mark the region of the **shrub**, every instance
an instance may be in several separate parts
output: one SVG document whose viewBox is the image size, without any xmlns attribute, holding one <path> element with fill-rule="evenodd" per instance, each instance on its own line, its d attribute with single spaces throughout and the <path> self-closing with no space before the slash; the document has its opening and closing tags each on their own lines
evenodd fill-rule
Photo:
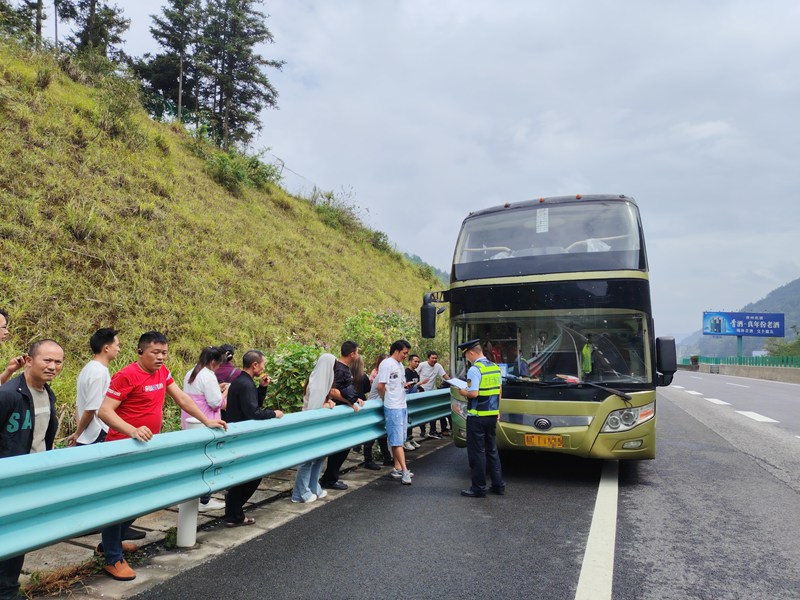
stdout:
<svg viewBox="0 0 800 600">
<path fill-rule="evenodd" d="M 281 180 L 281 170 L 278 165 L 266 163 L 260 160 L 259 156 L 251 156 L 246 158 L 248 179 L 252 185 L 261 190 L 265 190 L 272 184 L 278 184 Z"/>
<path fill-rule="evenodd" d="M 217 153 L 210 156 L 206 161 L 206 163 L 209 175 L 218 183 L 230 192 L 236 195 L 240 195 L 243 187 L 248 180 L 247 166 L 238 156 L 232 153 Z"/>
<path fill-rule="evenodd" d="M 355 341 L 358 345 L 366 367 L 370 366 L 379 354 L 388 352 L 391 343 L 399 339 L 405 339 L 411 343 L 413 350 L 419 337 L 419 326 L 416 320 L 400 312 L 389 309 L 381 312 L 362 310 L 355 315 L 347 319 L 345 323 L 343 338 Z"/>
<path fill-rule="evenodd" d="M 295 340 L 287 340 L 278 343 L 274 349 L 266 355 L 266 370 L 274 381 L 270 386 L 269 395 L 267 403 L 286 412 L 296 412 L 302 409 L 304 387 L 307 379 L 320 355 L 327 350 L 319 343 L 305 344 Z"/>
<path fill-rule="evenodd" d="M 98 126 L 111 137 L 118 138 L 133 136 L 139 132 L 133 118 L 135 113 L 140 107 L 137 83 L 128 77 L 110 76 L 102 78 L 98 99 L 101 108 L 99 118 Z"/>
</svg>

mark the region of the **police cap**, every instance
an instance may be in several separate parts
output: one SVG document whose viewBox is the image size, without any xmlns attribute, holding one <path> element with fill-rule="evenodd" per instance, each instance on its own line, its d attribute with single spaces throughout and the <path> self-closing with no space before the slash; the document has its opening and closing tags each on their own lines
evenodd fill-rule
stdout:
<svg viewBox="0 0 800 600">
<path fill-rule="evenodd" d="M 457 345 L 459 351 L 463 353 L 475 347 L 480 345 L 480 339 L 478 338 L 476 339 L 470 340 L 461 344 Z"/>
</svg>

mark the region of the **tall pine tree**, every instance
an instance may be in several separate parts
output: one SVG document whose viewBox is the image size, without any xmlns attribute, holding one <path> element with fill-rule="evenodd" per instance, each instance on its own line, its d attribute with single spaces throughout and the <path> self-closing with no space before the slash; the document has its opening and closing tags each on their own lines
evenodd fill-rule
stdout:
<svg viewBox="0 0 800 600">
<path fill-rule="evenodd" d="M 154 24 L 150 29 L 154 39 L 166 51 L 152 60 L 161 65 L 161 75 L 167 75 L 167 78 L 162 77 L 161 91 L 164 95 L 177 102 L 177 120 L 182 120 L 183 104 L 187 71 L 195 71 L 191 63 L 192 56 L 191 49 L 196 40 L 202 18 L 201 4 L 199 0 L 167 0 L 167 5 L 162 8 L 162 16 L 152 15 Z M 163 84 L 171 80 L 175 83 L 171 90 Z M 178 72 L 173 75 L 169 71 Z M 189 95 L 193 93 L 190 88 Z"/>
<path fill-rule="evenodd" d="M 76 50 L 99 54 L 108 58 L 118 59 L 125 56 L 120 47 L 124 40 L 122 36 L 129 29 L 130 21 L 124 17 L 122 9 L 100 0 L 74 0 L 75 15 L 74 19 L 77 29 L 69 39 Z"/>
<path fill-rule="evenodd" d="M 227 149 L 236 144 L 247 144 L 262 127 L 259 114 L 265 107 L 276 107 L 278 93 L 262 70 L 267 67 L 281 69 L 285 61 L 267 60 L 255 51 L 255 45 L 266 42 L 273 43 L 273 36 L 265 24 L 266 16 L 255 8 L 261 0 L 208 0 L 206 13 L 207 19 L 198 48 L 198 56 L 202 61 L 206 81 L 202 91 L 204 103 L 214 136 L 220 146 Z"/>
</svg>

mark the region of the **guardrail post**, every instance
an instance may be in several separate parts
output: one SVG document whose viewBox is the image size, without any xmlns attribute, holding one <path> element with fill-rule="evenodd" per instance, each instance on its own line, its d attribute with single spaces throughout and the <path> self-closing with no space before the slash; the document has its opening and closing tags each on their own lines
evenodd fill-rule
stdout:
<svg viewBox="0 0 800 600">
<path fill-rule="evenodd" d="M 176 543 L 177 547 L 188 548 L 193 547 L 196 543 L 197 526 L 199 506 L 199 498 L 194 498 L 179 504 L 178 510 L 178 517 Z M 186 421 L 186 429 L 191 429 L 203 427 L 202 423 L 194 417 L 188 417 Z"/>
</svg>

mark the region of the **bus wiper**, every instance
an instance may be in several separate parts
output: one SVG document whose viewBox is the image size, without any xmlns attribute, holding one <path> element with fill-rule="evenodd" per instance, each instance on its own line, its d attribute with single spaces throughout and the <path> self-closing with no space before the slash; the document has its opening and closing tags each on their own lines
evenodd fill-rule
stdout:
<svg viewBox="0 0 800 600">
<path fill-rule="evenodd" d="M 588 385 L 607 392 L 611 394 L 616 395 L 626 401 L 632 400 L 632 396 L 619 390 L 602 385 L 594 382 L 586 381 L 582 381 L 581 384 Z"/>
<path fill-rule="evenodd" d="M 546 387 L 577 387 L 583 385 L 587 385 L 601 390 L 611 394 L 616 395 L 626 401 L 632 400 L 632 396 L 619 390 L 590 381 L 570 381 L 558 380 L 556 381 L 533 381 L 532 383 L 537 386 Z"/>
</svg>

